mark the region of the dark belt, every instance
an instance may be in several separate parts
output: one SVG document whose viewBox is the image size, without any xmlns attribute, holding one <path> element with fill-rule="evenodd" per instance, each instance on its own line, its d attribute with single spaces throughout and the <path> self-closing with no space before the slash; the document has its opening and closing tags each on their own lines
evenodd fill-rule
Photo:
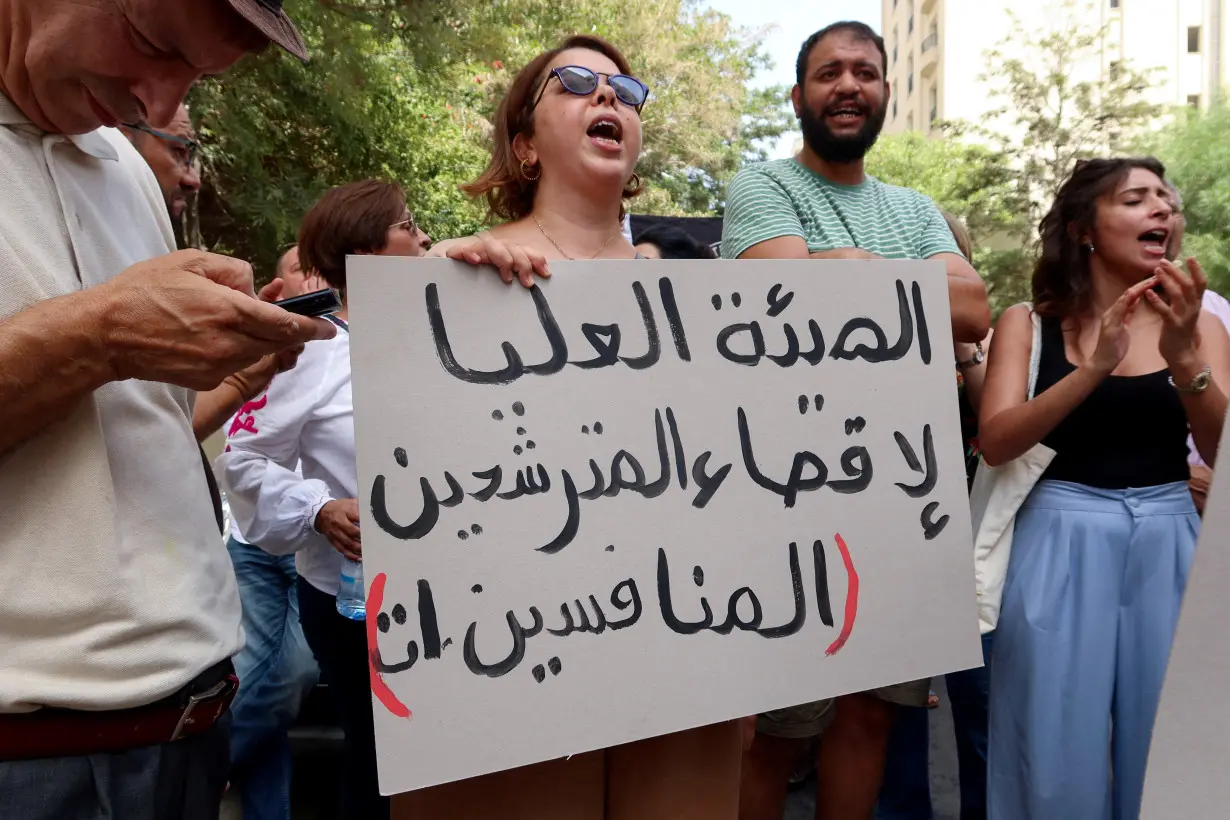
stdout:
<svg viewBox="0 0 1230 820">
<path fill-rule="evenodd" d="M 209 731 L 226 712 L 238 688 L 238 680 L 231 662 L 227 660 L 212 667 L 172 696 L 145 706 L 122 710 L 97 712 L 51 708 L 46 708 L 30 713 L 0 714 L 0 761 L 79 756 L 119 752 L 167 743 Z"/>
</svg>

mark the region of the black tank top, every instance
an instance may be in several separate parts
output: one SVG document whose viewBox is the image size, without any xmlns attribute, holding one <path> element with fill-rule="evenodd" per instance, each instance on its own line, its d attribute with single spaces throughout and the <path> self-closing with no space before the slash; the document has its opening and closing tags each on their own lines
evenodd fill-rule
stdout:
<svg viewBox="0 0 1230 820">
<path fill-rule="evenodd" d="M 1109 376 L 1041 442 L 1058 453 L 1042 478 L 1073 482 L 1104 489 L 1140 488 L 1188 480 L 1187 417 L 1176 390 L 1170 385 L 1168 370 L 1137 376 Z M 1061 320 L 1057 317 L 1041 317 L 1041 348 L 1036 394 L 1040 394 L 1076 369 L 1067 359 Z"/>
</svg>

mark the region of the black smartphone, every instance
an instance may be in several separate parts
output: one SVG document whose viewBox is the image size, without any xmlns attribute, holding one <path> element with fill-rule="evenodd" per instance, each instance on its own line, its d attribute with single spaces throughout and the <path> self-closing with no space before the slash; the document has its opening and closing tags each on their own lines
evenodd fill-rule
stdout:
<svg viewBox="0 0 1230 820">
<path fill-rule="evenodd" d="M 335 290 L 331 288 L 324 289 L 274 302 L 274 305 L 297 315 L 313 317 L 321 317 L 335 312 L 341 308 L 341 303 Z"/>
</svg>

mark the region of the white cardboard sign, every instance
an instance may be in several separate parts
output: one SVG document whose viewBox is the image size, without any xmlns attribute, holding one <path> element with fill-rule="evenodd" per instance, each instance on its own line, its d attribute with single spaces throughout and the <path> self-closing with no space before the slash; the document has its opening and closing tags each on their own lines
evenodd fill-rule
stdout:
<svg viewBox="0 0 1230 820">
<path fill-rule="evenodd" d="M 637 262 L 553 263 L 553 278 L 530 292 L 501 284 L 494 272 L 447 261 L 361 257 L 348 264 L 357 449 L 380 782 L 389 795 L 841 694 L 980 665 L 970 531 L 944 269 L 935 262 Z"/>
<path fill-rule="evenodd" d="M 1230 471 L 1217 469 L 1206 503 L 1199 541 L 1189 575 L 1151 743 L 1141 816 L 1149 820 L 1224 817 L 1230 802 L 1230 777 L 1225 773 L 1230 756 L 1230 706 L 1226 699 L 1230 689 L 1230 605 L 1226 596 L 1230 581 Z M 1218 449 L 1224 459 L 1230 451 L 1230 422 L 1228 418 Z"/>
</svg>

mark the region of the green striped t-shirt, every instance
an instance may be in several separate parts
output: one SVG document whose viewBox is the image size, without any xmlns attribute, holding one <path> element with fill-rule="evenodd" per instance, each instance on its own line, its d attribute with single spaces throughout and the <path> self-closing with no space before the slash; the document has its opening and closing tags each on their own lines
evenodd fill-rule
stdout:
<svg viewBox="0 0 1230 820">
<path fill-rule="evenodd" d="M 721 251 L 724 258 L 733 259 L 760 242 L 784 236 L 802 236 L 811 253 L 842 248 L 858 248 L 888 259 L 926 259 L 940 253 L 960 253 L 947 223 L 931 199 L 914 190 L 886 184 L 868 175 L 860 185 L 850 186 L 834 184 L 792 158 L 756 164 L 742 169 L 728 187 Z"/>
</svg>

